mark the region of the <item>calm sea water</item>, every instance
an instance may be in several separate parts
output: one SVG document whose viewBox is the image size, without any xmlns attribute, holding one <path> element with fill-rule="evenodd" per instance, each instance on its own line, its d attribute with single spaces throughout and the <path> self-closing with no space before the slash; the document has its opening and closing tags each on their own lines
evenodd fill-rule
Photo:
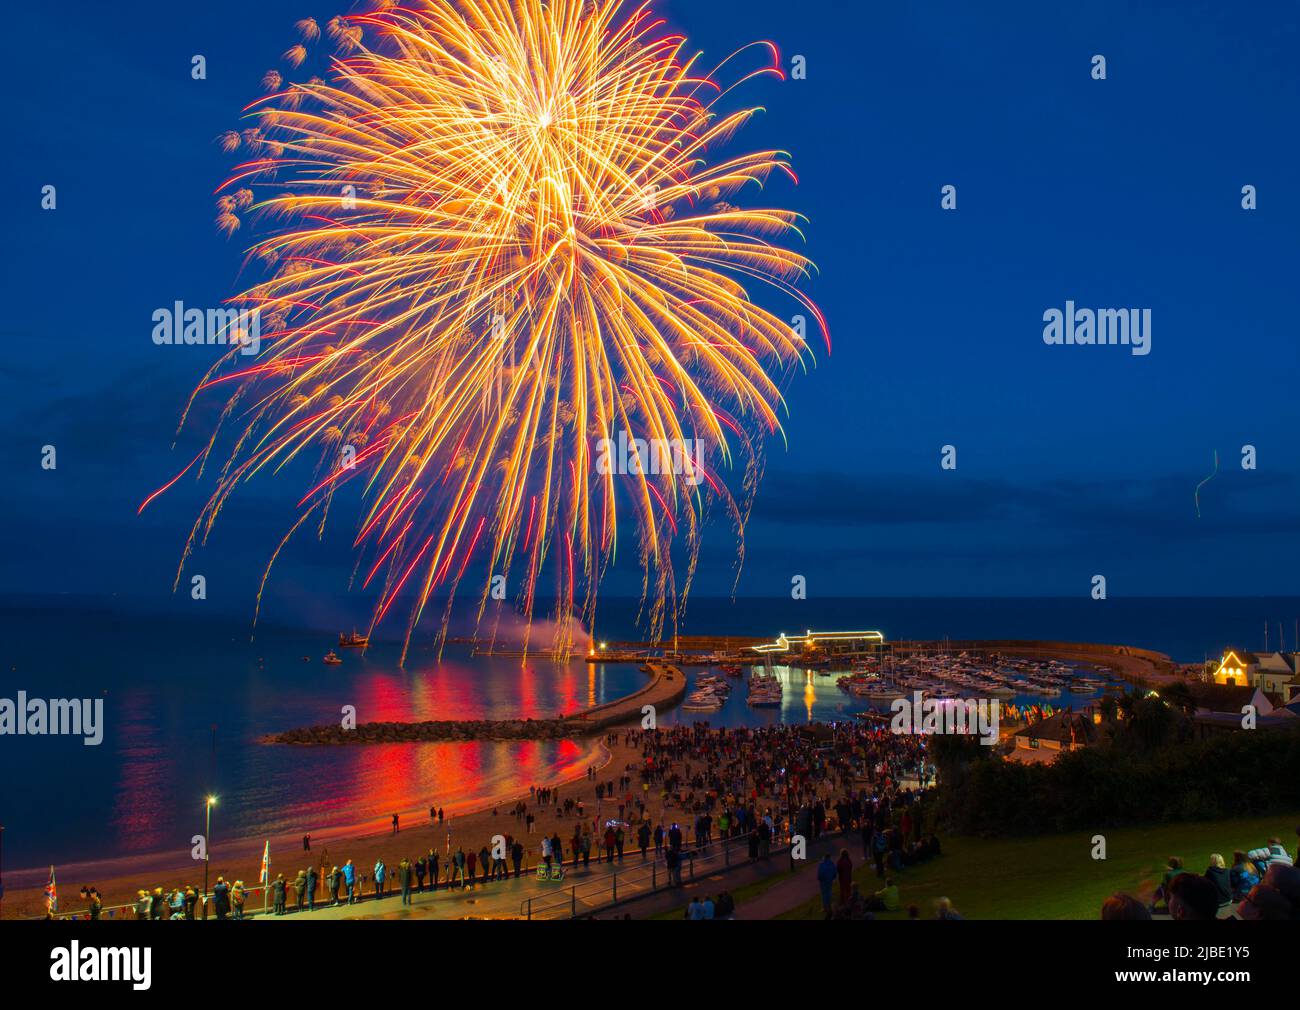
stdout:
<svg viewBox="0 0 1300 1010">
<path fill-rule="evenodd" d="M 6 868 L 175 851 L 202 829 L 204 795 L 221 796 L 212 835 L 243 839 L 382 826 L 394 810 L 409 820 L 435 802 L 448 812 L 469 809 L 595 759 L 592 742 L 444 743 L 348 748 L 288 748 L 256 744 L 262 734 L 295 726 L 337 722 L 343 705 L 355 705 L 359 721 L 553 716 L 618 698 L 645 682 L 636 666 L 473 656 L 463 647 L 449 647 L 440 661 L 419 646 L 401 669 L 396 644 L 380 642 L 363 654 L 345 649 L 341 667 L 319 661 L 334 639 L 326 630 L 261 627 L 250 643 L 248 617 L 146 616 L 126 605 L 70 599 L 0 602 L 0 697 L 102 698 L 107 732 L 99 748 L 68 738 L 0 737 L 0 820 L 3 824 Z M 773 635 L 781 631 L 879 628 L 890 638 L 1042 638 L 1140 645 L 1191 662 L 1231 644 L 1260 649 L 1266 619 L 1273 648 L 1281 620 L 1289 648 L 1300 599 L 1230 599 L 1218 600 L 963 600 L 693 601 L 681 632 Z M 785 699 L 780 709 L 750 709 L 741 684 L 717 714 L 668 713 L 665 722 L 707 719 L 716 726 L 839 718 L 867 706 L 836 688 L 834 672 L 785 671 Z M 603 606 L 598 637 L 636 638 L 635 607 L 617 600 Z"/>
</svg>

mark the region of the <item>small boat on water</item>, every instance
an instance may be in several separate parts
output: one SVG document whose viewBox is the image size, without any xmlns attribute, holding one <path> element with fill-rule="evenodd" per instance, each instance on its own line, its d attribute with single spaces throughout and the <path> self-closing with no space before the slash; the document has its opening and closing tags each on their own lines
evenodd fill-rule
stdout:
<svg viewBox="0 0 1300 1010">
<path fill-rule="evenodd" d="M 748 705 L 755 707 L 776 707 L 782 704 L 783 688 L 781 682 L 778 677 L 751 676 L 748 684 L 749 688 Z"/>
<path fill-rule="evenodd" d="M 691 693 L 686 699 L 682 706 L 683 711 L 715 711 L 722 707 L 723 700 L 712 692 L 708 690 L 698 690 Z"/>
<path fill-rule="evenodd" d="M 328 665 L 338 665 L 343 663 L 342 659 L 332 650 L 327 653 L 323 659 L 323 662 Z"/>
<path fill-rule="evenodd" d="M 368 636 L 360 635 L 354 629 L 350 635 L 345 635 L 341 633 L 339 636 L 338 647 L 343 648 L 364 648 L 368 646 Z"/>
</svg>

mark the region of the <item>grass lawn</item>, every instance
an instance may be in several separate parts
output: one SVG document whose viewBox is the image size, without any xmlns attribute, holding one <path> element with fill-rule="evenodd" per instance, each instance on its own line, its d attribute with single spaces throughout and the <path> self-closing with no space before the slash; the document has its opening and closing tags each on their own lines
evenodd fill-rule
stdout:
<svg viewBox="0 0 1300 1010">
<path fill-rule="evenodd" d="M 1187 869 L 1199 873 L 1208 865 L 1210 852 L 1220 852 L 1230 865 L 1233 850 L 1261 847 L 1269 836 L 1277 836 L 1293 852 L 1300 814 L 1105 830 L 1106 860 L 1093 860 L 1091 834 L 1072 834 L 991 840 L 963 837 L 942 838 L 943 854 L 938 858 L 896 874 L 903 911 L 877 914 L 878 919 L 905 919 L 907 905 L 917 904 L 924 919 L 932 917 L 934 900 L 945 895 L 966 919 L 1098 919 L 1103 899 L 1120 890 L 1148 901 L 1170 855 L 1181 856 Z M 778 917 L 785 919 L 822 919 L 820 900 L 816 896 Z M 870 865 L 855 868 L 855 880 L 864 895 L 882 887 Z M 849 846 L 856 860 L 861 846 Z"/>
</svg>

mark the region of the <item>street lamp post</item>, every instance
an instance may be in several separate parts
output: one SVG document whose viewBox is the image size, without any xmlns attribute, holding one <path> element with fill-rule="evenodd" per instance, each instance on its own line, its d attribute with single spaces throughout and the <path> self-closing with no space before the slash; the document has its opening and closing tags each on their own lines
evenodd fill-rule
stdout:
<svg viewBox="0 0 1300 1010">
<path fill-rule="evenodd" d="M 211 832 L 210 828 L 212 807 L 217 803 L 217 797 L 213 795 L 208 795 L 205 801 L 204 868 L 204 900 L 206 904 L 209 884 L 209 870 L 211 846 Z"/>
</svg>

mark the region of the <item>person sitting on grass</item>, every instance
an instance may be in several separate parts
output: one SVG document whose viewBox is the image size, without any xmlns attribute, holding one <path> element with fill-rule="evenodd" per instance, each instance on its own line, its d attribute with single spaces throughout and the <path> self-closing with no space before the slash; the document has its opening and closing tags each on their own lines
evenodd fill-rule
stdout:
<svg viewBox="0 0 1300 1010">
<path fill-rule="evenodd" d="M 1168 902 L 1171 917 L 1176 920 L 1185 921 L 1208 921 L 1216 919 L 1219 905 L 1217 888 L 1208 878 L 1188 873 L 1174 877 L 1169 886 Z"/>
<path fill-rule="evenodd" d="M 897 911 L 901 907 L 899 894 L 899 890 L 892 877 L 888 877 L 884 888 L 874 893 L 867 901 L 866 906 L 869 911 Z"/>
<path fill-rule="evenodd" d="M 1167 862 L 1161 883 L 1157 888 L 1154 894 L 1151 909 L 1152 913 L 1168 911 L 1169 888 L 1172 881 L 1177 877 L 1188 872 L 1184 869 L 1181 857 L 1171 855 Z"/>
<path fill-rule="evenodd" d="M 1204 877 L 1209 880 L 1215 887 L 1219 897 L 1219 904 L 1225 904 L 1232 901 L 1232 890 L 1230 877 L 1223 856 L 1217 852 L 1210 855 L 1210 863 L 1204 873 Z"/>
<path fill-rule="evenodd" d="M 1115 892 L 1102 903 L 1101 917 L 1103 921 L 1149 921 L 1151 917 L 1150 910 L 1135 897 L 1119 892 Z"/>
<path fill-rule="evenodd" d="M 1270 866 L 1275 863 L 1279 863 L 1292 866 L 1292 859 L 1277 837 L 1270 837 L 1265 847 L 1253 850 L 1248 853 L 1249 858 L 1256 863 L 1262 873 Z"/>
<path fill-rule="evenodd" d="M 1244 900 L 1250 891 L 1260 880 L 1260 873 L 1257 867 L 1242 850 L 1235 850 L 1234 855 L 1234 862 L 1230 872 L 1230 883 L 1232 894 L 1232 900 L 1238 901 Z"/>
</svg>

